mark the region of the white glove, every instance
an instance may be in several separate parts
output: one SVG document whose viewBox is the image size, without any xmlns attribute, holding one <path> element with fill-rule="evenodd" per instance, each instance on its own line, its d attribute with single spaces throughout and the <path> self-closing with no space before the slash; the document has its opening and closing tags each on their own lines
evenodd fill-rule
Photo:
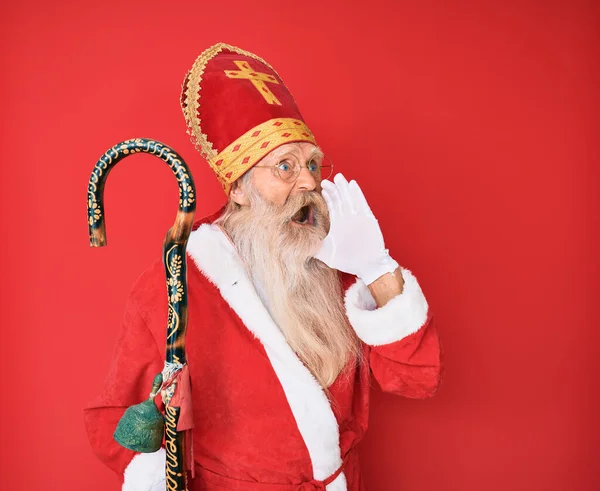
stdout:
<svg viewBox="0 0 600 491">
<path fill-rule="evenodd" d="M 399 266 L 397 262 L 390 257 L 384 244 L 384 240 L 377 220 L 373 214 L 358 184 L 353 179 L 349 184 L 342 174 L 337 174 L 334 178 L 334 183 L 327 180 L 322 181 L 322 194 L 328 206 L 331 224 L 329 233 L 324 240 L 320 249 L 315 256 L 330 267 L 357 276 L 367 285 L 373 282 L 381 276 L 387 273 L 393 273 Z"/>
<path fill-rule="evenodd" d="M 166 491 L 166 479 L 155 484 L 151 487 L 149 491 Z"/>
<path fill-rule="evenodd" d="M 152 453 L 142 453 L 135 455 L 130 463 L 125 470 L 123 486 L 121 491 L 166 491 L 165 463 L 166 459 L 166 453 L 163 447 L 156 452 Z"/>
</svg>

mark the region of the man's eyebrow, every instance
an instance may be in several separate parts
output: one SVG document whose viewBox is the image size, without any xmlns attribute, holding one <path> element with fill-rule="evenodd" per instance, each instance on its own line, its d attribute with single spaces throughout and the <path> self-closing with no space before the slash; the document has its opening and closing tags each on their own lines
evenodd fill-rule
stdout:
<svg viewBox="0 0 600 491">
<path fill-rule="evenodd" d="M 322 157 L 324 157 L 324 153 L 320 147 L 316 146 L 312 148 L 311 157 L 317 156 Z"/>
<path fill-rule="evenodd" d="M 280 159 L 284 157 L 291 156 L 296 157 L 292 149 L 285 149 L 283 150 L 279 149 L 275 149 L 272 153 L 272 160 L 276 160 Z M 320 147 L 316 146 L 312 148 L 309 158 L 312 158 L 316 156 L 320 157 L 324 157 L 324 154 Z"/>
<path fill-rule="evenodd" d="M 279 149 L 275 149 L 272 153 L 271 155 L 273 160 L 276 160 L 284 156 L 291 155 L 291 150 L 287 150 L 285 149 L 283 150 Z"/>
</svg>

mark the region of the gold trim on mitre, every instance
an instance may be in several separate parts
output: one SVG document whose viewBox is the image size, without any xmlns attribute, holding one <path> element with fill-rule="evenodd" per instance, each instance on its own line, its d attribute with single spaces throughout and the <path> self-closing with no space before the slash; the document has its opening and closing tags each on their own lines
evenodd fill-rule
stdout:
<svg viewBox="0 0 600 491">
<path fill-rule="evenodd" d="M 278 75 L 276 71 L 264 60 L 254 54 L 233 46 L 223 43 L 217 43 L 207 49 L 198 56 L 190 70 L 186 75 L 182 89 L 181 105 L 187 125 L 187 133 L 190 135 L 192 142 L 205 159 L 209 160 L 213 159 L 217 156 L 217 152 L 208 138 L 201 130 L 201 120 L 198 116 L 198 109 L 200 105 L 201 91 L 200 86 L 205 69 L 208 62 L 223 50 L 226 50 L 255 59 L 265 65 Z M 187 108 L 182 104 L 185 99 Z"/>
<path fill-rule="evenodd" d="M 223 186 L 225 193 L 229 194 L 232 183 L 236 180 L 271 151 L 282 144 L 301 141 L 316 144 L 314 137 L 306 124 L 301 120 L 290 118 L 274 118 L 254 127 L 233 142 L 218 154 L 207 160 Z"/>
</svg>

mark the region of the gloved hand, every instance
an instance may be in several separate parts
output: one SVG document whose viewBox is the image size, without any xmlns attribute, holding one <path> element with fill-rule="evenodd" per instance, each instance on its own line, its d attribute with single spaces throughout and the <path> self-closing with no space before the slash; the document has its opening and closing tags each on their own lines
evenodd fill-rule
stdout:
<svg viewBox="0 0 600 491">
<path fill-rule="evenodd" d="M 153 453 L 139 453 L 135 455 L 125 470 L 124 475 L 123 490 L 132 491 L 166 491 L 166 478 L 165 473 L 166 453 L 164 447 Z"/>
<path fill-rule="evenodd" d="M 384 240 L 377 220 L 373 214 L 358 184 L 353 179 L 349 184 L 342 174 L 337 174 L 334 178 L 334 183 L 327 180 L 322 181 L 322 194 L 328 206 L 331 224 L 329 233 L 323 242 L 321 247 L 315 256 L 330 267 L 357 276 L 367 285 L 386 273 L 393 273 L 399 266 L 397 262 L 390 257 L 384 244 Z"/>
<path fill-rule="evenodd" d="M 155 484 L 151 487 L 149 491 L 166 491 L 166 479 Z"/>
</svg>

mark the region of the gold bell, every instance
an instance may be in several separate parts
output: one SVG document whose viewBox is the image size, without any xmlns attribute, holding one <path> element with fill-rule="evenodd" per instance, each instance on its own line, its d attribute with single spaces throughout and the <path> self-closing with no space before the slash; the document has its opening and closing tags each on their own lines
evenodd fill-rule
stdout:
<svg viewBox="0 0 600 491">
<path fill-rule="evenodd" d="M 159 373 L 154 379 L 151 392 L 149 397 L 146 401 L 132 406 L 127 409 L 121 418 L 114 433 L 113 437 L 121 446 L 137 452 L 150 453 L 158 451 L 161 447 L 164 431 L 164 417 L 154 402 L 154 398 L 162 385 L 162 374 Z"/>
</svg>

